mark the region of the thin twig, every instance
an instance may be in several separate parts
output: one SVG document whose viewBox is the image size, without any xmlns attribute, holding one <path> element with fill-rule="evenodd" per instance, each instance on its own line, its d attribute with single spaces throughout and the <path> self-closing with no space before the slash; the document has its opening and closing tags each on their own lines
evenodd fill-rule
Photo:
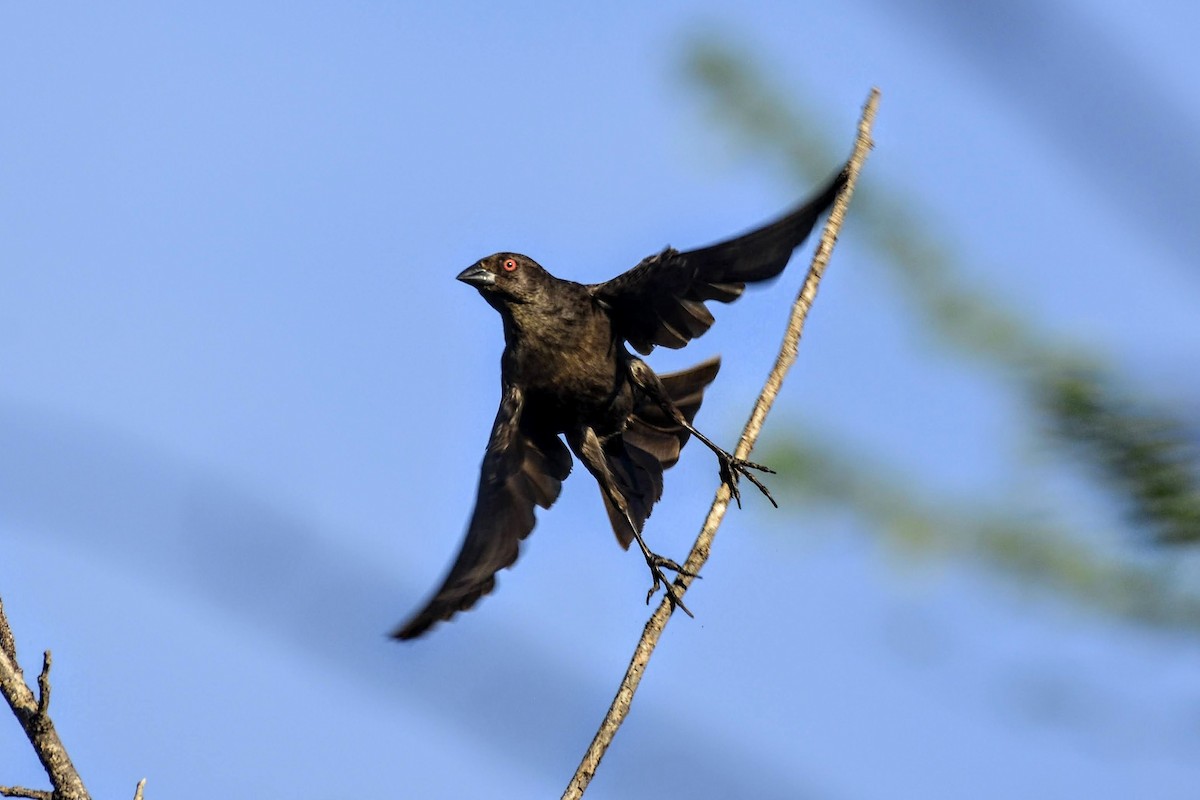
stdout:
<svg viewBox="0 0 1200 800">
<path fill-rule="evenodd" d="M 49 707 L 51 689 L 49 679 L 49 674 L 52 662 L 51 650 L 45 650 L 43 656 L 43 666 L 37 681 L 39 692 L 37 708 L 37 715 L 44 716 L 48 713 Z"/>
<path fill-rule="evenodd" d="M 749 455 L 786 375 L 795 360 L 804 324 L 843 222 L 860 171 L 872 146 L 871 133 L 880 94 L 878 89 L 873 89 L 864 107 L 854 151 L 849 162 L 847 184 L 835 201 L 801 290 L 793 306 L 779 354 L 754 407 L 735 452 L 736 457 L 744 459 Z M 672 611 L 672 603 L 665 597 L 647 623 L 616 695 L 590 746 L 562 796 L 564 800 L 577 800 L 582 797 L 603 756 L 629 711 L 634 694 Z M 707 518 L 679 577 L 674 583 L 681 597 L 708 559 L 713 539 L 728 507 L 731 494 L 728 486 L 723 484 L 717 492 Z"/>
<path fill-rule="evenodd" d="M 16 787 L 0 786 L 0 795 L 5 797 L 24 798 L 29 798 L 32 800 L 53 800 L 53 793 L 45 790 L 38 790 L 21 787 Z"/>
</svg>

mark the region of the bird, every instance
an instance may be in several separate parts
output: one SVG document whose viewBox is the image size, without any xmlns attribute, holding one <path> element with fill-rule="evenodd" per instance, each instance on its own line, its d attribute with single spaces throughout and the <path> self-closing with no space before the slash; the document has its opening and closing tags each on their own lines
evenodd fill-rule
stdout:
<svg viewBox="0 0 1200 800">
<path fill-rule="evenodd" d="M 474 605 L 495 588 L 497 571 L 515 564 L 521 543 L 535 527 L 535 506 L 550 509 L 573 466 L 572 453 L 597 481 L 612 529 L 622 549 L 636 541 L 653 577 L 647 602 L 662 584 L 672 605 L 691 615 L 663 570 L 691 576 L 679 563 L 652 552 L 642 536 L 643 526 L 663 491 L 663 472 L 676 463 L 686 442 L 694 436 L 718 457 L 719 477 L 740 507 L 739 477 L 748 478 L 775 506 L 775 500 L 755 473 L 773 473 L 767 466 L 735 457 L 694 428 L 693 420 L 721 362 L 715 357 L 680 372 L 658 375 L 637 355 L 648 356 L 656 346 L 678 349 L 707 331 L 715 321 L 705 302 L 729 303 L 740 297 L 747 283 L 766 281 L 779 275 L 847 181 L 848 164 L 810 198 L 775 220 L 743 234 L 703 248 L 682 252 L 668 247 L 607 282 L 586 285 L 554 276 L 529 256 L 501 251 L 480 260 L 458 274 L 456 279 L 474 288 L 501 316 L 505 345 L 501 360 L 501 398 L 481 467 L 476 501 L 460 551 L 439 587 L 422 607 L 391 633 L 394 638 L 407 641 Z"/>
</svg>

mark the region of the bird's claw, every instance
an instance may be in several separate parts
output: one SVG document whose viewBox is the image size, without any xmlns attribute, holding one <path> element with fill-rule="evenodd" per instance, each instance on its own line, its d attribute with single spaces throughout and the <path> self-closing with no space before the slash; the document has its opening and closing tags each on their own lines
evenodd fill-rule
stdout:
<svg viewBox="0 0 1200 800">
<path fill-rule="evenodd" d="M 732 497 L 740 509 L 741 505 L 741 497 L 738 482 L 739 476 L 744 476 L 759 489 L 776 509 L 778 504 L 767 488 L 751 470 L 755 470 L 771 474 L 776 474 L 774 470 L 766 466 L 743 459 L 739 459 L 728 453 L 722 453 L 717 455 L 720 461 L 720 477 L 723 483 L 728 486 Z"/>
<path fill-rule="evenodd" d="M 680 575 L 696 578 L 700 577 L 695 573 L 687 570 L 673 560 L 651 553 L 646 559 L 653 578 L 653 584 L 647 593 L 646 602 L 648 604 L 661 585 L 664 589 L 671 606 L 679 608 L 690 617 L 694 618 L 693 614 L 685 605 L 673 582 L 668 579 L 662 570 L 666 568 Z"/>
</svg>

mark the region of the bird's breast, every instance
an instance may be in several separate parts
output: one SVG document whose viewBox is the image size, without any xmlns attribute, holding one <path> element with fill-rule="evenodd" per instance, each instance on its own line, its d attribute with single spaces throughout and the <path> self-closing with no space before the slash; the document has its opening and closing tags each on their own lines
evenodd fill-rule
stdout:
<svg viewBox="0 0 1200 800">
<path fill-rule="evenodd" d="M 539 417 L 538 421 L 563 432 L 584 423 L 603 430 L 618 429 L 632 410 L 632 395 L 626 374 L 613 343 L 607 320 L 574 317 L 542 318 L 533 329 L 518 330 L 508 344 L 505 354 L 505 370 L 523 388 L 526 398 L 526 412 Z"/>
</svg>

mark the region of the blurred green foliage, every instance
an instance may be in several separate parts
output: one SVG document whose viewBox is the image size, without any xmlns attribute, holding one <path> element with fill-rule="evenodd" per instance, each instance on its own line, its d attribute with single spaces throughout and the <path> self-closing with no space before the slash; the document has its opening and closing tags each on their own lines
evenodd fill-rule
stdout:
<svg viewBox="0 0 1200 800">
<path fill-rule="evenodd" d="M 1028 316 L 1002 307 L 989 292 L 969 286 L 963 264 L 924 216 L 916 216 L 909 192 L 888 189 L 869 178 L 855 195 L 851 214 L 854 236 L 866 239 L 882 267 L 892 270 L 905 300 L 934 339 L 997 376 L 1030 411 L 1034 437 L 1124 510 L 1132 536 L 1113 543 L 1094 533 L 1070 532 L 1039 509 L 1014 508 L 1010 499 L 984 497 L 955 502 L 925 496 L 906 470 L 885 466 L 849 442 L 828 440 L 814 432 L 777 433 L 764 459 L 798 480 L 791 488 L 833 508 L 852 511 L 909 552 L 951 554 L 972 559 L 1086 602 L 1089 606 L 1158 623 L 1200 628 L 1200 588 L 1180 564 L 1179 546 L 1200 542 L 1200 453 L 1185 426 L 1145 398 L 1097 356 L 1053 341 Z M 719 39 L 699 39 L 687 48 L 686 77 L 699 88 L 711 118 L 758 156 L 769 158 L 807 186 L 840 157 L 838 149 L 815 133 L 811 115 L 797 105 L 796 92 L 775 85 L 750 54 Z"/>
</svg>

